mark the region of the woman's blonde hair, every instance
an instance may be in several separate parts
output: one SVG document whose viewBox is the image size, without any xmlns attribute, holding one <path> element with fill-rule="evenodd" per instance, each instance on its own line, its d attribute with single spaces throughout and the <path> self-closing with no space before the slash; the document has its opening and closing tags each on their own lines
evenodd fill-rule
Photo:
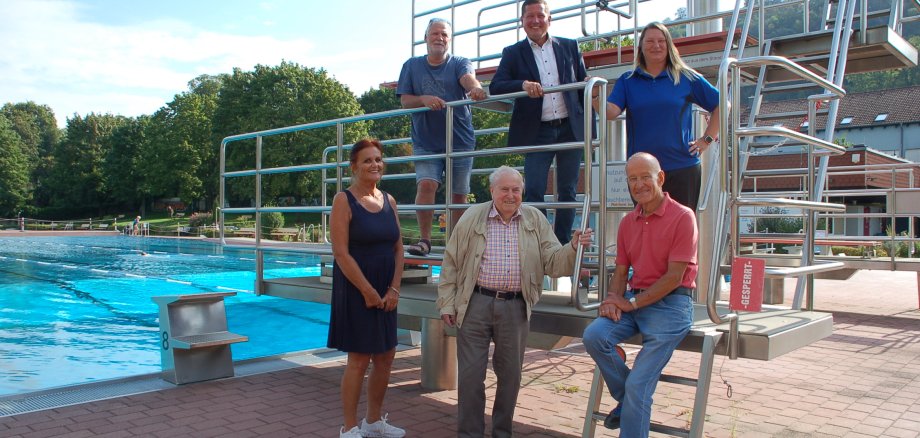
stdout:
<svg viewBox="0 0 920 438">
<path fill-rule="evenodd" d="M 693 81 L 701 77 L 699 73 L 685 64 L 682 59 L 674 43 L 671 35 L 666 26 L 658 22 L 652 22 L 645 26 L 640 36 L 634 60 L 634 67 L 640 67 L 647 72 L 646 58 L 642 50 L 645 38 L 649 30 L 654 29 L 661 31 L 665 38 L 667 47 L 667 51 L 666 68 L 675 85 L 679 84 L 681 76 L 686 76 L 689 80 Z"/>
</svg>

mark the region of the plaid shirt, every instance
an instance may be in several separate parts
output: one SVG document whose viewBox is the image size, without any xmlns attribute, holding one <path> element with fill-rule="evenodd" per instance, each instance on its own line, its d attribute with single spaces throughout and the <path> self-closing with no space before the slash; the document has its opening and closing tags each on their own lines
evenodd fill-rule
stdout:
<svg viewBox="0 0 920 438">
<path fill-rule="evenodd" d="M 486 249 L 481 262 L 477 283 L 481 286 L 490 289 L 504 291 L 521 291 L 521 269 L 518 240 L 519 224 L 521 217 L 520 210 L 516 211 L 508 222 L 504 222 L 493 204 L 487 219 Z"/>
</svg>

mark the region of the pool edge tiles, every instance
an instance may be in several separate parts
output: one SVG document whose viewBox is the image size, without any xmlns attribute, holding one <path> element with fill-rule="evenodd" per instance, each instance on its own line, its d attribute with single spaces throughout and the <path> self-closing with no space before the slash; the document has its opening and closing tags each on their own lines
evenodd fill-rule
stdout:
<svg viewBox="0 0 920 438">
<path fill-rule="evenodd" d="M 161 372 L 153 373 L 52 388 L 6 396 L 0 396 L 0 418 L 16 415 L 120 397 L 175 388 L 178 386 L 161 379 Z M 346 357 L 344 353 L 326 348 L 318 349 L 243 360 L 234 363 L 234 376 L 226 379 L 233 379 L 333 361 Z"/>
</svg>

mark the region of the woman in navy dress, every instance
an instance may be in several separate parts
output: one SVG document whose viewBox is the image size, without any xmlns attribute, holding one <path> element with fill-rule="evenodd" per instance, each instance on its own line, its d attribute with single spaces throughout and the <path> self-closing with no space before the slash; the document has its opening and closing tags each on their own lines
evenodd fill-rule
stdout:
<svg viewBox="0 0 920 438">
<path fill-rule="evenodd" d="M 348 353 L 347 363 L 341 384 L 344 424 L 339 437 L 381 436 L 386 437 L 401 437 L 405 434 L 403 430 L 388 424 L 386 416 L 381 414 L 383 398 L 387 389 L 397 341 L 397 306 L 403 261 L 403 250 L 395 199 L 376 187 L 384 171 L 381 143 L 377 140 L 365 139 L 355 144 L 351 152 L 352 185 L 345 191 L 337 194 L 333 201 L 331 216 L 331 235 L 334 260 L 331 311 L 328 346 Z M 373 365 L 368 380 L 366 417 L 358 424 L 357 410 L 365 374 L 371 361 Z"/>
</svg>

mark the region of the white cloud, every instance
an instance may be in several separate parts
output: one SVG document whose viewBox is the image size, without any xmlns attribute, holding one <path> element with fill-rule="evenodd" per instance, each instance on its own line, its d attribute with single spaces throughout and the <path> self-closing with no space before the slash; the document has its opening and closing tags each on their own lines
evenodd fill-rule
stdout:
<svg viewBox="0 0 920 438">
<path fill-rule="evenodd" d="M 286 59 L 313 67 L 325 66 L 332 73 L 331 63 L 345 62 L 349 56 L 317 56 L 314 52 L 316 45 L 304 38 L 283 40 L 269 36 L 243 36 L 199 30 L 188 23 L 174 20 L 150 21 L 128 27 L 79 22 L 77 5 L 67 2 L 26 1 L 4 2 L 0 9 L 0 53 L 4 54 L 0 64 L 0 102 L 19 102 L 30 100 L 51 106 L 61 125 L 73 114 L 110 113 L 132 116 L 151 114 L 187 88 L 187 82 L 200 74 L 230 73 L 235 66 L 247 70 L 258 64 L 275 65 Z M 339 78 L 360 76 L 344 71 Z"/>
</svg>

